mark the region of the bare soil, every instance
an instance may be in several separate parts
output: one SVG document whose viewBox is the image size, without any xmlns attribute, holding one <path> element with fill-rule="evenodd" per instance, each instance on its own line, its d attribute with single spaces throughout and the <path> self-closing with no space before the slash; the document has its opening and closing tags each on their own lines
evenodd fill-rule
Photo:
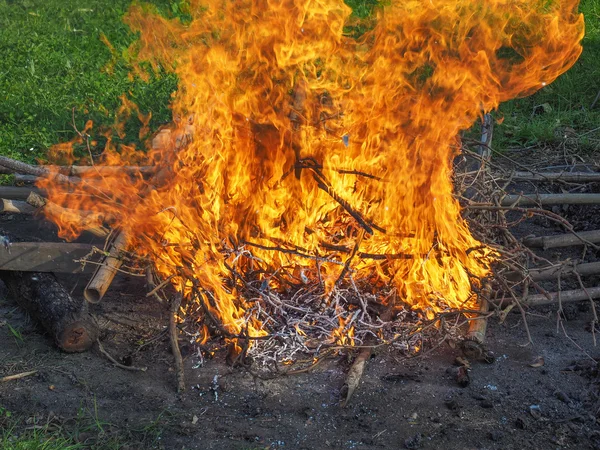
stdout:
<svg viewBox="0 0 600 450">
<path fill-rule="evenodd" d="M 215 353 L 211 359 L 203 358 L 195 344 L 182 342 L 187 384 L 187 392 L 177 395 L 174 364 L 165 328 L 168 322 L 168 306 L 146 297 L 143 280 L 119 275 L 103 301 L 92 309 L 103 328 L 102 341 L 107 351 L 124 364 L 148 368 L 143 373 L 115 368 L 97 349 L 83 354 L 64 354 L 57 350 L 47 336 L 5 294 L 0 302 L 0 377 L 28 370 L 39 370 L 35 376 L 0 384 L 0 406 L 28 420 L 22 425 L 49 424 L 64 430 L 92 448 L 103 448 L 113 442 L 120 442 L 117 448 L 198 449 L 439 449 L 542 449 L 549 448 L 600 449 L 600 376 L 595 362 L 600 359 L 600 349 L 594 345 L 591 329 L 592 315 L 589 302 L 565 305 L 563 328 L 557 326 L 557 306 L 540 307 L 528 312 L 527 321 L 534 344 L 529 346 L 521 314 L 511 312 L 503 323 L 493 316 L 488 323 L 487 345 L 496 357 L 494 363 L 472 362 L 467 387 L 457 385 L 455 360 L 461 350 L 443 345 L 417 357 L 407 358 L 397 350 L 381 349 L 368 362 L 359 387 L 347 407 L 340 408 L 340 391 L 352 359 L 347 354 L 326 361 L 309 373 L 262 379 L 241 368 L 230 368 L 225 362 L 225 351 Z M 53 237 L 53 226 L 38 219 L 0 216 L 0 226 L 26 236 Z M 598 210 L 578 210 L 567 212 L 581 230 L 600 226 Z M 561 233 L 561 229 L 544 220 L 532 220 L 516 231 L 516 235 Z M 87 280 L 82 276 L 61 277 L 74 294 L 80 296 Z M 597 259 L 600 255 L 592 252 L 586 258 Z M 575 255 L 582 249 L 568 249 Z M 515 192 L 528 187 L 516 186 Z"/>
</svg>

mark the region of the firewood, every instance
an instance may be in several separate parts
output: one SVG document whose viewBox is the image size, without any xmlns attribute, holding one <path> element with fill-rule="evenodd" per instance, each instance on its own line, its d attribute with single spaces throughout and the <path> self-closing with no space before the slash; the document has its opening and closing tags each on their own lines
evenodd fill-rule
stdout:
<svg viewBox="0 0 600 450">
<path fill-rule="evenodd" d="M 102 264 L 98 268 L 87 285 L 84 291 L 84 296 L 87 301 L 91 303 L 98 303 L 102 299 L 120 267 L 122 264 L 122 253 L 127 249 L 128 239 L 126 233 L 120 232 L 111 246 L 108 256 L 106 256 Z"/>
<path fill-rule="evenodd" d="M 37 208 L 43 209 L 47 216 L 52 217 L 61 218 L 70 222 L 79 224 L 82 228 L 98 237 L 106 237 L 109 233 L 108 229 L 100 224 L 104 222 L 104 217 L 99 214 L 75 210 L 64 208 L 45 199 L 34 192 L 31 192 L 27 199 L 28 204 Z"/>
<path fill-rule="evenodd" d="M 501 206 L 535 206 L 540 205 L 547 206 L 568 204 L 587 205 L 595 205 L 600 204 L 600 194 L 578 194 L 563 193 L 559 194 L 519 194 L 507 195 L 501 199 Z"/>
<path fill-rule="evenodd" d="M 15 200 L 26 200 L 30 193 L 33 192 L 41 196 L 44 192 L 38 188 L 28 187 L 1 186 L 0 186 L 0 198 Z"/>
<path fill-rule="evenodd" d="M 9 289 L 16 302 L 30 314 L 37 322 L 41 324 L 54 340 L 58 347 L 67 352 L 81 352 L 90 348 L 96 340 L 98 335 L 98 327 L 94 319 L 87 311 L 87 305 L 81 298 L 73 298 L 65 288 L 61 285 L 53 274 L 37 272 L 1 271 L 0 276 Z"/>
<path fill-rule="evenodd" d="M 93 246 L 88 244 L 53 242 L 10 242 L 7 237 L 0 249 L 0 271 L 42 272 L 63 273 L 81 273 L 83 272 L 90 273 L 93 266 L 89 264 L 85 265 L 76 261 L 82 259 L 91 254 L 93 250 Z"/>
<path fill-rule="evenodd" d="M 596 243 L 600 243 L 600 230 L 594 230 L 590 231 L 580 232 L 575 235 L 571 233 L 551 236 L 531 237 L 525 238 L 522 243 L 528 247 L 540 247 L 544 249 L 567 247 L 575 245 L 585 245 L 587 241 L 594 244 Z"/>
</svg>

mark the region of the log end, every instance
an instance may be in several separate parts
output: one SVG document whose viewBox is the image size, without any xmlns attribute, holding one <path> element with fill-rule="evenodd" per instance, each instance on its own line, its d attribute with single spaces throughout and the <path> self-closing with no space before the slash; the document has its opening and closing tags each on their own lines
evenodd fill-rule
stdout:
<svg viewBox="0 0 600 450">
<path fill-rule="evenodd" d="M 95 323 L 90 320 L 79 320 L 68 325 L 57 337 L 57 344 L 64 352 L 73 353 L 83 352 L 90 349 L 98 337 L 98 329 Z"/>
</svg>

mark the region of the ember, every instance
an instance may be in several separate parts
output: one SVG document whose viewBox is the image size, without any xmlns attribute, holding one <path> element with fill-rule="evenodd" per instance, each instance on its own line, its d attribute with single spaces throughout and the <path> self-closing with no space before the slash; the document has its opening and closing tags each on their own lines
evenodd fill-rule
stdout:
<svg viewBox="0 0 600 450">
<path fill-rule="evenodd" d="M 472 237 L 453 195 L 452 164 L 460 146 L 459 133 L 501 102 L 537 91 L 573 65 L 581 51 L 583 19 L 576 12 L 578 1 L 471 0 L 389 1 L 379 10 L 371 28 L 358 38 L 353 35 L 351 11 L 341 0 L 202 2 L 191 0 L 189 24 L 164 19 L 143 6 L 133 5 L 125 20 L 141 37 L 131 52 L 137 56 L 136 75 L 146 76 L 144 63 L 176 72 L 181 85 L 172 105 L 174 121 L 155 138 L 155 147 L 145 152 L 107 146 L 101 161 L 104 165 L 129 166 L 156 166 L 152 178 L 136 172 L 82 172 L 80 182 L 59 183 L 54 175 L 42 179 L 37 186 L 47 189 L 49 202 L 65 208 L 90 212 L 95 224 L 59 213 L 51 215 L 65 238 L 74 238 L 88 227 L 110 226 L 128 238 L 121 238 L 140 259 L 132 269 L 143 275 L 147 265 L 185 295 L 188 313 L 199 312 L 213 329 L 231 338 L 264 336 L 272 331 L 273 319 L 264 311 L 271 304 L 283 315 L 288 307 L 275 293 L 314 293 L 304 301 L 314 310 L 332 310 L 332 318 L 324 323 L 300 319 L 287 325 L 310 347 L 310 329 L 317 327 L 338 345 L 353 345 L 358 338 L 357 327 L 365 315 L 403 304 L 429 316 L 447 309 L 477 309 L 477 290 L 488 273 L 495 254 Z M 72 154 L 69 146 L 62 145 L 62 158 Z M 376 326 L 368 332 L 383 338 Z M 206 329 L 201 326 L 198 335 L 206 339 Z"/>
</svg>

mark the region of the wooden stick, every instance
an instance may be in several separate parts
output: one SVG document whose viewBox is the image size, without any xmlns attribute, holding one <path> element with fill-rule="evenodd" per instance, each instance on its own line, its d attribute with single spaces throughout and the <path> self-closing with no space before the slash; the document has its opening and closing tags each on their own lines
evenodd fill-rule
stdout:
<svg viewBox="0 0 600 450">
<path fill-rule="evenodd" d="M 126 370 L 133 371 L 146 371 L 147 369 L 146 367 L 128 366 L 120 363 L 105 350 L 100 340 L 98 338 L 96 341 L 99 351 L 114 365 L 119 368 Z"/>
<path fill-rule="evenodd" d="M 514 172 L 510 178 L 516 181 L 541 181 L 539 182 L 561 181 L 578 183 L 591 182 L 600 182 L 600 172 L 557 172 L 543 173 L 521 172 Z"/>
<path fill-rule="evenodd" d="M 539 194 L 507 195 L 501 199 L 501 206 L 533 206 L 542 205 L 546 206 L 567 204 L 588 205 L 595 205 L 600 204 L 600 194 L 578 194 L 563 193 L 559 194 Z"/>
<path fill-rule="evenodd" d="M 1 198 L 0 201 L 0 212 L 10 213 L 25 214 L 29 215 L 34 214 L 38 209 L 24 201 L 5 199 Z"/>
<path fill-rule="evenodd" d="M 580 276 L 587 276 L 600 274 L 600 262 L 595 262 L 591 263 L 585 263 L 576 265 L 562 264 L 558 264 L 554 266 L 542 268 L 530 269 L 528 273 L 532 280 L 537 281 L 549 280 L 558 277 L 559 275 L 563 278 L 570 276 L 576 276 L 577 273 Z M 519 280 L 523 278 L 523 274 L 519 272 L 509 272 L 504 275 L 508 280 L 515 281 Z"/>
<path fill-rule="evenodd" d="M 588 242 L 593 244 L 600 243 L 600 230 L 593 230 L 591 231 L 580 232 L 575 235 L 570 233 L 566 234 L 547 236 L 525 238 L 522 243 L 528 247 L 548 249 L 552 248 L 567 247 L 577 245 L 584 245 Z"/>
<path fill-rule="evenodd" d="M 359 384 L 366 364 L 371 355 L 372 351 L 372 347 L 365 347 L 360 350 L 349 371 L 344 385 L 341 392 L 341 407 L 345 407 L 348 403 Z"/>
<path fill-rule="evenodd" d="M 43 209 L 45 213 L 49 218 L 58 220 L 59 218 L 68 222 L 76 223 L 83 229 L 99 237 L 106 237 L 109 233 L 108 229 L 100 224 L 104 222 L 104 217 L 100 214 L 75 210 L 64 208 L 54 203 L 48 201 L 36 193 L 31 191 L 27 199 L 27 203 L 33 207 Z"/>
<path fill-rule="evenodd" d="M 98 303 L 102 299 L 115 276 L 122 263 L 122 253 L 127 249 L 128 239 L 126 233 L 120 232 L 111 246 L 109 253 L 90 280 L 84 291 L 84 298 L 91 303 Z"/>
<path fill-rule="evenodd" d="M 24 372 L 12 375 L 7 376 L 0 378 L 0 383 L 15 380 L 24 378 L 35 374 L 39 372 L 37 370 L 33 370 L 33 371 Z"/>
<path fill-rule="evenodd" d="M 169 325 L 171 348 L 175 359 L 177 379 L 177 392 L 181 393 L 185 391 L 185 375 L 183 361 L 179 346 L 178 337 L 177 321 L 176 320 L 182 300 L 182 293 L 177 293 L 171 303 Z"/>
</svg>

